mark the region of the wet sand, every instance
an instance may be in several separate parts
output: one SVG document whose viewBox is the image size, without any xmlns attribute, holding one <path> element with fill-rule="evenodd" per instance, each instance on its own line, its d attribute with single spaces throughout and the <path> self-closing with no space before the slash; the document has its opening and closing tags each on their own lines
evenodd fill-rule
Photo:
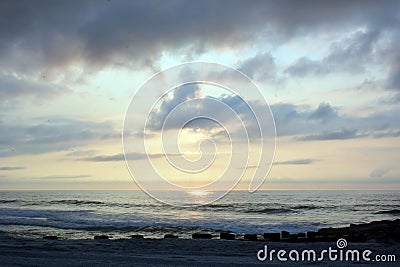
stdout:
<svg viewBox="0 0 400 267">
<path fill-rule="evenodd" d="M 300 251 L 310 249 L 321 251 L 330 247 L 337 249 L 337 242 L 306 242 L 302 243 L 274 242 L 263 240 L 254 241 L 207 239 L 137 239 L 93 240 L 60 240 L 28 239 L 16 237 L 11 237 L 4 233 L 0 233 L 0 266 L 7 266 L 254 266 L 258 265 L 289 266 L 315 265 L 320 266 L 364 266 L 368 264 L 372 266 L 397 266 L 395 262 L 379 263 L 372 261 L 368 262 L 334 261 L 329 260 L 313 262 L 308 261 L 300 262 L 291 261 L 281 262 L 275 256 L 273 260 L 260 261 L 256 258 L 258 251 L 265 249 L 266 244 L 269 251 L 273 249 L 277 251 L 282 249 L 288 252 L 293 249 Z M 396 242 L 384 242 L 368 241 L 361 243 L 348 243 L 347 249 L 356 249 L 360 251 L 367 249 L 372 251 L 371 260 L 376 254 L 395 255 L 398 264 L 400 253 L 400 244 Z"/>
</svg>

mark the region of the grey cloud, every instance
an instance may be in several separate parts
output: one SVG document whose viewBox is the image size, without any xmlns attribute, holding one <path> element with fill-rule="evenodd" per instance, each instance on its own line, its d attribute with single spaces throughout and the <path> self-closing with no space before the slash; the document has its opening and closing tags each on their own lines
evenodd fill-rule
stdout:
<svg viewBox="0 0 400 267">
<path fill-rule="evenodd" d="M 380 178 L 382 177 L 390 171 L 392 169 L 389 167 L 385 167 L 386 166 L 382 167 L 378 167 L 372 170 L 370 174 L 370 177 L 375 178 Z"/>
<path fill-rule="evenodd" d="M 274 57 L 269 53 L 262 53 L 254 56 L 243 61 L 237 62 L 238 70 L 249 76 L 250 79 L 261 80 L 274 80 L 275 76 L 276 66 Z"/>
<path fill-rule="evenodd" d="M 388 184 L 398 184 L 398 178 L 396 177 L 379 177 L 381 179 L 376 179 L 377 177 L 371 177 L 369 178 L 362 177 L 358 178 L 348 178 L 344 180 L 342 179 L 328 179 L 320 180 L 316 183 L 321 184 L 323 184 L 332 183 L 337 185 L 339 183 L 345 185 L 349 185 L 353 184 L 355 185 L 359 184 L 366 185 L 364 184 L 369 184 L 373 185 L 374 184 L 378 185 L 383 183 Z M 287 178 L 275 178 L 271 177 L 269 181 L 269 182 L 276 183 L 293 183 L 310 184 L 314 184 L 317 182 L 312 180 L 306 179 L 294 179 L 289 177 Z"/>
<path fill-rule="evenodd" d="M 386 78 L 385 85 L 385 89 L 400 91 L 400 52 L 398 48 L 400 41 L 400 34 L 397 30 L 393 35 L 385 50 L 381 52 L 381 57 L 385 60 L 389 67 L 388 74 Z"/>
<path fill-rule="evenodd" d="M 378 112 L 365 117 L 361 117 L 357 114 L 340 115 L 340 109 L 327 103 L 321 103 L 316 109 L 312 109 L 308 106 L 299 106 L 287 103 L 279 103 L 271 106 L 274 115 L 278 136 L 302 136 L 297 138 L 299 140 L 332 140 L 337 139 L 360 138 L 368 135 L 372 137 L 378 137 L 384 135 L 395 135 L 399 128 L 400 122 L 400 117 L 396 115 L 399 111 L 396 107 L 390 112 Z"/>
<path fill-rule="evenodd" d="M 326 129 L 330 125 L 322 125 L 318 121 L 309 119 L 313 111 L 309 112 L 309 108 L 300 107 L 289 103 L 278 103 L 270 106 L 273 113 L 275 121 L 277 133 L 278 136 L 282 136 L 295 135 L 309 133 L 315 131 L 320 131 Z"/>
<path fill-rule="evenodd" d="M 113 155 L 108 155 L 106 156 L 102 155 L 91 157 L 84 158 L 83 160 L 87 161 L 100 162 L 117 161 L 121 161 L 125 160 L 124 155 L 125 154 L 117 154 Z M 138 155 L 138 158 L 143 158 L 142 155 Z"/>
<path fill-rule="evenodd" d="M 167 117 L 170 112 L 180 104 L 188 100 L 193 99 L 200 95 L 200 89 L 198 84 L 189 84 L 178 87 L 174 90 L 172 98 L 170 98 L 166 95 L 163 99 L 158 109 L 150 114 L 148 125 L 148 128 L 152 130 L 159 130 L 162 128 L 163 124 Z M 187 112 L 197 112 L 196 109 L 191 109 Z M 181 121 L 177 118 L 174 120 L 178 123 Z"/>
<path fill-rule="evenodd" d="M 24 167 L 18 166 L 2 166 L 4 167 L 0 167 L 0 171 L 6 171 L 19 170 L 24 169 Z"/>
<path fill-rule="evenodd" d="M 286 68 L 284 72 L 289 74 L 292 76 L 305 76 L 309 74 L 319 74 L 328 72 L 325 66 L 316 61 L 311 60 L 305 57 L 301 57 L 295 62 L 287 68 Z"/>
<path fill-rule="evenodd" d="M 359 30 L 347 38 L 338 42 L 332 44 L 328 55 L 320 60 L 312 60 L 305 57 L 300 58 L 286 69 L 285 72 L 293 76 L 320 75 L 324 75 L 333 72 L 348 72 L 352 73 L 364 71 L 365 67 L 371 64 L 371 62 L 377 61 L 375 52 L 377 44 L 379 40 L 380 34 L 378 31 L 372 30 L 363 31 Z"/>
<path fill-rule="evenodd" d="M 344 129 L 340 131 L 326 132 L 319 134 L 313 134 L 300 137 L 297 138 L 297 140 L 302 141 L 309 141 L 328 140 L 341 140 L 357 138 L 364 137 L 368 135 L 366 134 L 358 133 L 357 130 L 350 130 Z"/>
<path fill-rule="evenodd" d="M 388 23 L 380 26 L 378 20 L 376 25 L 371 25 L 365 29 L 356 31 L 346 39 L 337 42 L 332 44 L 328 55 L 319 60 L 313 60 L 305 57 L 301 57 L 285 69 L 284 73 L 294 76 L 301 77 L 309 75 L 318 76 L 326 75 L 335 72 L 358 73 L 364 73 L 368 74 L 368 69 L 371 65 L 375 66 L 379 66 L 387 72 L 387 75 L 382 82 L 372 82 L 368 80 L 361 87 L 374 88 L 383 88 L 398 91 L 400 90 L 400 53 L 398 48 L 400 41 L 400 33 Z M 380 20 L 381 23 L 400 19 L 398 15 Z"/>
<path fill-rule="evenodd" d="M 400 93 L 398 93 L 396 94 L 390 98 L 384 101 L 384 103 L 395 104 L 400 103 Z"/>
<path fill-rule="evenodd" d="M 378 131 L 372 136 L 376 138 L 393 137 L 400 137 L 400 130 L 390 130 L 386 131 Z"/>
<path fill-rule="evenodd" d="M 312 159 L 295 159 L 297 160 L 292 160 L 280 162 L 274 162 L 273 165 L 305 165 L 310 164 L 316 161 Z"/>
<path fill-rule="evenodd" d="M 259 138 L 260 136 L 257 122 L 251 110 L 246 102 L 238 96 L 234 95 L 207 96 L 203 94 L 200 87 L 196 84 L 192 84 L 188 86 L 183 86 L 176 89 L 172 98 L 167 97 L 161 102 L 160 107 L 155 109 L 150 115 L 150 119 L 148 124 L 148 128 L 153 131 L 159 131 L 167 117 L 170 123 L 162 130 L 177 129 L 183 126 L 180 123 L 184 121 L 180 117 L 186 117 L 190 114 L 189 118 L 194 118 L 202 114 L 213 114 L 213 118 L 218 117 L 221 123 L 225 124 L 237 122 L 239 117 L 248 131 L 247 132 L 250 138 Z M 224 129 L 220 125 L 212 120 L 204 118 L 198 118 L 186 124 L 185 128 L 195 130 L 199 129 L 208 130 L 213 130 L 215 137 L 215 132 L 220 132 Z M 218 105 L 209 105 L 207 101 L 211 99 L 216 100 L 230 107 L 235 113 L 226 114 L 223 109 L 220 109 Z M 196 99 L 196 103 L 190 103 L 182 105 L 183 112 L 172 112 L 175 107 L 189 99 Z M 261 109 L 264 113 L 266 107 L 256 103 L 255 107 Z M 230 133 L 232 138 L 234 138 L 234 133 Z M 219 137 L 226 137 L 226 135 L 219 135 Z M 202 96 L 199 98 L 196 96 Z"/>
<path fill-rule="evenodd" d="M 46 124 L 40 124 L 26 127 L 25 132 L 25 143 L 38 144 L 54 143 L 65 142 L 71 142 L 83 140 L 94 139 L 98 138 L 103 140 L 109 136 L 115 136 L 112 134 L 107 134 L 112 130 L 110 125 L 107 123 L 99 123 L 88 121 L 72 120 L 68 120 L 63 119 L 59 120 L 56 120 Z"/>
<path fill-rule="evenodd" d="M 144 139 L 142 138 L 150 139 L 155 138 L 157 135 L 153 133 L 145 132 L 141 131 L 137 131 L 131 134 L 127 134 L 125 135 L 124 133 L 124 139 L 125 137 L 125 136 L 130 135 L 135 137 L 139 139 Z M 154 127 L 154 125 L 149 126 L 152 127 Z M 150 123 L 152 123 L 151 120 Z"/>
<path fill-rule="evenodd" d="M 212 43 L 227 44 L 238 41 L 244 42 L 249 35 L 244 33 L 249 32 L 253 35 L 252 29 L 256 21 L 260 19 L 256 6 L 265 9 L 264 5 L 259 3 L 253 6 L 243 1 L 229 2 L 201 2 L 195 3 L 184 1 L 167 2 L 163 1 L 142 2 L 134 1 L 115 1 L 105 2 L 91 1 L 56 3 L 52 1 L 40 1 L 35 3 L 10 1 L 3 2 L 0 15 L 2 19 L 0 29 L 1 34 L 0 53 L 4 59 L 3 63 L 12 63 L 13 67 L 23 71 L 32 66 L 44 66 L 63 67 L 73 62 L 82 60 L 90 65 L 104 66 L 105 64 L 146 65 L 153 64 L 164 49 L 176 50 L 197 43 L 202 47 Z M 202 51 L 198 47 L 194 45 L 193 50 Z M 249 11 L 243 13 L 245 9 Z"/>
<path fill-rule="evenodd" d="M 288 103 L 278 103 L 270 106 L 274 117 L 278 136 L 298 136 L 297 140 L 307 141 L 308 140 L 335 140 L 355 138 L 360 138 L 369 135 L 373 137 L 377 137 L 382 134 L 382 130 L 391 131 L 398 129 L 400 122 L 400 118 L 396 115 L 396 111 L 390 112 L 385 112 L 372 114 L 366 117 L 359 117 L 358 114 L 350 115 L 340 115 L 340 109 L 322 101 L 315 109 L 309 106 L 298 106 Z M 197 86 L 192 86 L 181 92 L 179 87 L 172 98 L 165 98 L 158 109 L 151 114 L 150 121 L 151 130 L 158 131 L 166 117 L 174 107 L 184 100 L 193 98 L 197 95 L 203 94 Z M 213 98 L 228 105 L 241 119 L 245 124 L 250 138 L 259 138 L 259 133 L 256 122 L 253 114 L 246 103 L 240 97 L 233 95 L 223 95 Z M 195 106 L 189 108 L 184 112 L 189 112 L 194 117 L 207 111 L 213 114 L 219 114 L 220 110 L 210 110 L 205 101 L 200 99 Z M 185 126 L 195 129 L 199 128 L 207 130 L 219 128 L 221 126 L 206 120 L 196 120 Z M 253 107 L 262 114 L 263 110 L 268 107 L 256 101 L 251 101 Z M 232 123 L 238 120 L 236 117 L 230 118 L 228 114 L 222 114 L 225 123 Z M 171 127 L 178 127 L 179 118 L 174 116 L 177 125 L 168 125 Z M 203 99 L 210 97 L 203 95 Z M 215 136 L 217 131 L 213 131 Z M 349 125 L 353 128 L 348 129 Z"/>
<path fill-rule="evenodd" d="M 18 77 L 14 75 L 6 74 L 0 74 L 0 106 L 6 106 L 11 100 L 14 103 L 27 97 L 33 97 L 35 101 L 39 102 L 44 101 L 49 101 L 57 97 L 72 91 L 70 89 L 62 86 L 52 84 L 45 81 L 38 81 L 29 79 L 22 77 Z"/>
<path fill-rule="evenodd" d="M 320 31 L 335 31 L 339 28 L 358 27 L 394 28 L 398 23 L 397 11 L 400 4 L 396 1 L 344 1 L 338 2 L 306 1 L 257 1 L 250 4 L 246 1 L 201 1 L 196 3 L 185 1 L 102 1 L 70 1 L 61 3 L 43 0 L 34 2 L 2 1 L 0 11 L 0 55 L 2 59 L 0 68 L 11 68 L 22 72 L 42 70 L 50 66 L 54 68 L 67 66 L 73 62 L 82 61 L 89 66 L 101 67 L 108 63 L 120 65 L 152 65 L 163 51 L 167 50 L 172 52 L 184 49 L 192 50 L 196 53 L 201 53 L 209 48 L 222 47 L 230 47 L 238 50 L 246 44 L 252 44 L 257 38 L 266 39 L 270 42 L 283 42 L 299 35 L 311 34 Z"/>
<path fill-rule="evenodd" d="M 318 107 L 315 111 L 310 114 L 309 118 L 313 120 L 321 120 L 319 121 L 325 122 L 329 120 L 337 118 L 338 116 L 337 112 L 330 104 L 326 103 L 320 103 Z"/>
<path fill-rule="evenodd" d="M 316 161 L 313 159 L 295 159 L 297 160 L 293 160 L 278 162 L 274 162 L 271 164 L 275 166 L 278 165 L 306 165 L 311 164 Z M 256 165 L 250 165 L 243 168 L 237 168 L 240 169 L 256 169 L 260 167 Z"/>
<path fill-rule="evenodd" d="M 387 88 L 395 90 L 400 91 L 400 52 L 399 54 L 395 60 L 396 62 L 391 63 L 391 68 L 389 74 L 387 78 L 386 85 Z"/>
<path fill-rule="evenodd" d="M 120 161 L 124 161 L 125 159 L 124 154 L 116 154 L 112 155 L 100 155 L 92 157 L 89 157 L 81 159 L 82 160 L 96 162 L 105 162 Z M 177 154 L 166 154 L 168 155 L 160 154 L 154 154 L 134 153 L 130 153 L 126 155 L 127 160 L 131 160 L 135 161 L 136 160 L 140 160 L 150 158 L 161 158 L 167 156 L 177 156 Z"/>
<path fill-rule="evenodd" d="M 69 149 L 87 144 L 89 140 L 94 142 L 103 140 L 105 138 L 110 138 L 116 136 L 120 137 L 120 135 L 114 134 L 114 130 L 111 124 L 106 122 L 96 122 L 80 120 L 76 120 L 61 118 L 50 118 L 48 119 L 42 118 L 39 123 L 28 125 L 22 125 L 16 124 L 12 125 L 4 124 L 0 124 L 0 131 L 2 134 L 0 137 L 0 157 L 4 157 L 22 154 L 33 154 L 44 153 Z"/>
<path fill-rule="evenodd" d="M 87 174 L 83 174 L 81 175 L 52 175 L 39 177 L 35 177 L 32 179 L 46 180 L 50 179 L 49 180 L 53 179 L 57 180 L 58 179 L 69 179 L 84 178 L 88 178 L 92 176 Z"/>
<path fill-rule="evenodd" d="M 93 150 L 75 150 L 77 151 L 73 151 L 66 154 L 66 156 L 88 156 L 93 155 L 95 151 Z"/>
</svg>

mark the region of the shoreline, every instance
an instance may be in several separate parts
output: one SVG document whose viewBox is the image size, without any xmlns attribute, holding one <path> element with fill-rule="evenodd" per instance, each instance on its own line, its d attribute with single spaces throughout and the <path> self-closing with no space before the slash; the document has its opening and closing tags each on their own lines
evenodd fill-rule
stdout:
<svg viewBox="0 0 400 267">
<path fill-rule="evenodd" d="M 317 231 L 311 231 L 294 233 L 284 230 L 280 232 L 252 233 L 243 234 L 226 231 L 220 231 L 218 235 L 207 231 L 201 232 L 194 232 L 191 239 L 211 239 L 232 240 L 258 241 L 281 242 L 297 243 L 316 242 L 329 242 L 334 241 L 340 238 L 344 238 L 352 242 L 364 242 L 372 240 L 378 242 L 396 242 L 400 243 L 400 219 L 395 219 L 393 220 L 387 220 L 373 221 L 368 223 L 352 224 L 348 226 L 335 228 L 331 227 L 325 228 L 321 228 Z M 191 238 L 182 238 L 178 235 L 173 233 L 165 232 L 164 238 L 148 238 L 142 234 L 136 234 L 129 236 L 133 239 L 189 239 Z M 105 231 L 103 234 L 98 232 L 92 237 L 95 239 L 111 239 L 109 240 L 128 239 L 126 238 L 114 238 Z M 55 235 L 43 236 L 43 239 L 48 239 L 52 240 L 65 239 Z"/>
<path fill-rule="evenodd" d="M 88 265 L 109 266 L 207 266 L 245 266 L 272 265 L 299 266 L 300 262 L 292 261 L 280 262 L 276 258 L 272 261 L 259 261 L 256 254 L 267 247 L 271 250 L 310 250 L 321 251 L 330 247 L 337 249 L 337 238 L 346 238 L 348 249 L 369 250 L 375 255 L 394 255 L 397 263 L 400 259 L 400 242 L 398 238 L 400 219 L 390 221 L 376 221 L 368 224 L 352 225 L 342 228 L 322 228 L 317 233 L 324 238 L 318 239 L 315 235 L 314 240 L 299 238 L 295 240 L 281 236 L 286 231 L 282 231 L 280 240 L 273 241 L 270 237 L 262 238 L 259 234 L 256 241 L 240 239 L 230 240 L 207 236 L 196 239 L 169 238 L 157 239 L 151 239 L 138 235 L 128 239 L 109 239 L 105 238 L 73 240 L 52 238 L 40 239 L 33 239 L 11 236 L 4 232 L 0 232 L 0 262 L 6 266 L 84 266 Z M 345 266 L 349 264 L 375 264 L 371 262 L 351 262 L 331 261 L 325 259 L 319 262 L 307 262 L 303 264 L 320 264 L 326 266 Z M 352 239 L 346 236 L 351 230 L 366 237 L 363 241 Z M 396 266 L 396 262 L 382 262 L 377 266 Z M 340 233 L 342 237 L 336 233 Z"/>
</svg>

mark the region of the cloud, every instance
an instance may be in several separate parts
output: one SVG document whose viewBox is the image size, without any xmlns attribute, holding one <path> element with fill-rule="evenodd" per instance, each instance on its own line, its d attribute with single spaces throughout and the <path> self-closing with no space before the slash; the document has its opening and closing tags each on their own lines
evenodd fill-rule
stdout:
<svg viewBox="0 0 400 267">
<path fill-rule="evenodd" d="M 335 140 L 355 138 L 360 138 L 368 136 L 376 138 L 388 136 L 396 136 L 400 125 L 400 117 L 395 114 L 400 111 L 396 108 L 389 112 L 385 111 L 372 113 L 366 116 L 362 116 L 358 113 L 353 113 L 342 115 L 340 108 L 333 106 L 328 103 L 322 103 L 315 109 L 309 106 L 301 105 L 296 105 L 288 103 L 278 103 L 271 106 L 275 121 L 278 136 L 294 136 L 296 140 L 306 141 L 309 140 Z"/>
<path fill-rule="evenodd" d="M 379 131 L 378 131 L 375 133 L 374 133 L 373 137 L 377 138 L 392 137 L 400 137 L 400 130 L 398 129 L 396 130 Z"/>
<path fill-rule="evenodd" d="M 48 101 L 67 93 L 71 92 L 71 90 L 65 87 L 49 83 L 46 81 L 36 81 L 21 77 L 18 77 L 14 75 L 6 74 L 0 74 L 0 105 L 2 101 L 3 102 L 12 100 L 13 101 L 26 97 L 34 97 L 36 101 L 43 100 Z"/>
<path fill-rule="evenodd" d="M 320 59 L 313 59 L 303 56 L 299 58 L 285 69 L 284 73 L 294 77 L 303 77 L 308 76 L 319 77 L 333 73 L 363 73 L 370 76 L 369 70 L 373 67 L 379 66 L 380 68 L 384 69 L 387 75 L 383 80 L 373 84 L 366 84 L 368 87 L 381 88 L 398 91 L 400 90 L 400 53 L 398 49 L 398 45 L 400 41 L 400 33 L 388 22 L 392 21 L 398 23 L 399 16 L 395 15 L 384 19 L 371 18 L 371 22 L 375 20 L 376 25 L 360 26 L 362 28 L 352 32 L 346 37 L 333 42 L 331 44 L 328 54 Z"/>
<path fill-rule="evenodd" d="M 25 168 L 24 167 L 18 166 L 2 166 L 4 167 L 0 167 L 0 171 L 20 170 Z"/>
<path fill-rule="evenodd" d="M 47 180 L 48 178 L 49 180 L 53 179 L 57 180 L 58 179 L 69 179 L 84 178 L 88 178 L 92 176 L 87 174 L 83 174 L 81 175 L 53 175 L 38 177 L 34 177 L 33 179 Z"/>
<path fill-rule="evenodd" d="M 149 120 L 147 125 L 150 130 L 160 130 L 163 126 L 163 124 L 169 114 L 180 104 L 188 100 L 197 98 L 201 95 L 201 90 L 198 84 L 187 84 L 177 88 L 173 91 L 173 95 L 170 99 L 167 94 L 162 100 L 160 105 L 157 110 L 153 111 L 150 115 Z M 176 121 L 177 125 L 171 125 L 170 127 L 177 126 L 178 128 L 178 124 L 181 120 L 178 118 L 174 118 L 170 121 Z M 186 109 L 187 112 L 197 113 L 197 109 Z"/>
<path fill-rule="evenodd" d="M 394 95 L 387 99 L 385 99 L 382 101 L 384 105 L 385 104 L 396 104 L 400 103 L 400 93 L 398 93 Z"/>
<path fill-rule="evenodd" d="M 397 30 L 392 36 L 391 40 L 388 43 L 387 47 L 381 52 L 381 56 L 388 66 L 388 74 L 386 78 L 385 84 L 385 88 L 391 90 L 400 91 L 400 52 L 398 48 L 398 44 L 400 43 L 400 34 Z"/>
<path fill-rule="evenodd" d="M 327 103 L 320 103 L 317 109 L 310 114 L 309 118 L 312 120 L 319 120 L 323 122 L 327 122 L 328 120 L 335 119 L 338 117 L 337 111 L 329 104 Z"/>
<path fill-rule="evenodd" d="M 319 133 L 321 134 L 314 134 L 298 137 L 297 140 L 302 141 L 310 141 L 329 140 L 341 140 L 359 138 L 367 136 L 367 134 L 362 134 L 357 132 L 357 130 L 351 130 L 343 129 L 339 131 L 338 131 Z"/>
<path fill-rule="evenodd" d="M 124 154 L 120 153 L 122 154 L 106 155 L 100 155 L 92 157 L 89 157 L 80 159 L 85 161 L 100 162 L 101 162 L 124 161 L 125 159 Z M 136 160 L 140 160 L 150 158 L 160 158 L 168 156 L 170 157 L 173 156 L 177 156 L 181 154 L 166 154 L 168 155 L 160 154 L 155 154 L 135 153 L 130 153 L 126 155 L 127 160 L 131 160 L 135 161 Z"/>
<path fill-rule="evenodd" d="M 381 34 L 374 30 L 358 30 L 343 40 L 341 40 L 332 44 L 328 55 L 319 60 L 314 60 L 304 57 L 300 58 L 286 69 L 284 72 L 293 76 L 305 76 L 310 75 L 319 76 L 328 74 L 332 72 L 338 72 L 355 73 L 365 71 L 364 67 L 369 65 L 373 62 L 377 60 L 375 52 L 377 43 Z"/>
<path fill-rule="evenodd" d="M 0 56 L 2 60 L 0 67 L 25 72 L 51 69 L 63 68 L 81 61 L 88 67 L 102 68 L 108 64 L 121 65 L 154 65 L 163 51 L 178 52 L 188 50 L 195 54 L 204 52 L 211 48 L 230 48 L 239 51 L 245 45 L 252 45 L 257 39 L 266 40 L 272 43 L 282 43 L 295 37 L 353 27 L 365 27 L 390 29 L 399 24 L 397 13 L 400 4 L 396 1 L 363 1 L 362 5 L 357 1 L 344 1 L 339 4 L 315 1 L 259 1 L 249 4 L 245 1 L 203 1 L 196 3 L 178 0 L 173 2 L 157 1 L 144 2 L 132 1 L 71 1 L 60 3 L 42 0 L 34 3 L 28 2 L 2 1 L 0 12 Z"/>
<path fill-rule="evenodd" d="M 389 167 L 377 167 L 371 171 L 370 176 L 372 178 L 381 178 L 391 170 L 391 168 Z"/>
<path fill-rule="evenodd" d="M 109 63 L 114 64 L 138 64 L 139 66 L 152 64 L 163 51 L 168 49 L 177 51 L 189 45 L 193 46 L 193 50 L 202 51 L 200 47 L 215 44 L 229 43 L 238 41 L 245 42 L 249 35 L 255 34 L 251 30 L 255 21 L 253 15 L 259 16 L 256 8 L 241 1 L 227 3 L 203 2 L 194 4 L 183 1 L 177 1 L 166 3 L 162 1 L 146 2 L 119 1 L 101 2 L 92 1 L 72 2 L 57 4 L 51 1 L 41 1 L 37 3 L 17 3 L 10 1 L 2 4 L 0 16 L 4 19 L 0 27 L 0 54 L 4 60 L 3 63 L 12 63 L 13 67 L 23 71 L 30 67 L 46 66 L 63 67 L 73 62 L 82 60 L 90 66 L 104 66 Z M 248 12 L 241 12 L 246 8 Z"/>
<path fill-rule="evenodd" d="M 240 61 L 235 65 L 238 65 L 237 69 L 247 75 L 250 79 L 261 80 L 274 80 L 275 78 L 276 66 L 274 57 L 269 53 L 265 52 L 256 55 L 250 58 L 248 58 L 242 61 Z"/>
<path fill-rule="evenodd" d="M 318 62 L 307 58 L 306 57 L 302 57 L 298 59 L 293 63 L 293 64 L 286 68 L 284 72 L 291 75 L 292 76 L 301 76 L 299 77 L 305 76 L 311 74 L 318 74 L 322 73 L 327 72 L 326 67 Z"/>
<path fill-rule="evenodd" d="M 307 165 L 312 163 L 316 161 L 312 159 L 295 159 L 297 160 L 293 160 L 278 162 L 274 162 L 273 165 Z"/>
<path fill-rule="evenodd" d="M 373 137 L 378 137 L 383 134 L 382 130 L 391 131 L 387 133 L 392 135 L 400 123 L 400 118 L 394 114 L 397 112 L 377 112 L 367 116 L 359 117 L 357 113 L 342 115 L 340 113 L 341 109 L 325 102 L 321 102 L 316 108 L 305 105 L 296 105 L 289 103 L 277 103 L 270 106 L 274 117 L 278 137 L 279 136 L 295 136 L 298 141 L 325 140 L 338 140 L 365 137 L 369 135 Z M 177 112 L 168 118 L 174 123 L 169 124 L 164 130 L 181 128 L 179 122 L 184 121 L 179 117 L 189 115 L 192 119 L 200 114 L 213 114 L 214 117 L 218 117 L 224 125 L 237 123 L 237 117 L 229 114 L 221 113 L 221 110 L 209 104 L 206 100 L 211 98 L 229 106 L 240 118 L 246 126 L 250 138 L 258 138 L 259 136 L 257 125 L 252 112 L 247 104 L 251 104 L 255 112 L 261 114 L 265 111 L 266 105 L 254 100 L 250 100 L 246 103 L 243 99 L 235 95 L 207 96 L 198 85 L 191 85 L 177 88 L 171 97 L 166 96 L 161 102 L 158 108 L 153 111 L 150 116 L 149 127 L 151 131 L 159 131 L 168 114 L 172 112 L 175 107 L 187 100 L 196 99 L 196 104 L 191 106 L 185 106 L 184 112 Z M 185 126 L 193 130 L 202 129 L 210 131 L 213 130 L 212 137 L 222 130 L 220 125 L 204 119 L 197 119 Z"/>
<path fill-rule="evenodd" d="M 97 122 L 81 120 L 76 120 L 64 118 L 40 118 L 38 123 L 32 123 L 28 125 L 18 124 L 9 125 L 0 123 L 0 131 L 2 134 L 0 137 L 0 157 L 14 156 L 21 154 L 37 154 L 50 152 L 64 150 L 85 145 L 90 141 L 94 142 L 117 137 L 120 138 L 120 134 L 116 134 L 111 124 L 107 122 Z"/>
<path fill-rule="evenodd" d="M 88 156 L 93 155 L 95 151 L 93 150 L 75 150 L 77 151 L 73 151 L 66 154 L 66 156 Z"/>
<path fill-rule="evenodd" d="M 125 154 L 116 154 L 114 155 L 107 155 L 105 156 L 103 155 L 96 156 L 84 158 L 82 159 L 86 161 L 100 162 L 117 161 L 121 161 L 125 160 L 124 155 Z M 138 155 L 137 159 L 142 158 L 140 159 L 144 158 L 143 155 L 138 154 Z"/>
<path fill-rule="evenodd" d="M 174 92 L 172 97 L 165 97 L 150 115 L 149 121 L 147 125 L 148 129 L 154 132 L 159 132 L 163 126 L 163 131 L 167 131 L 172 129 L 179 130 L 183 127 L 182 123 L 187 121 L 188 118 L 195 118 L 184 125 L 184 129 L 191 130 L 196 132 L 201 131 L 210 137 L 223 138 L 225 143 L 228 138 L 236 141 L 238 136 L 243 136 L 242 125 L 246 128 L 246 133 L 250 139 L 256 139 L 260 138 L 260 133 L 259 124 L 254 114 L 263 114 L 268 111 L 268 107 L 258 101 L 250 100 L 246 102 L 240 97 L 233 94 L 207 95 L 201 90 L 201 85 L 193 84 L 177 88 Z M 229 137 L 225 133 L 229 129 Z M 250 108 L 250 104 L 252 105 L 254 112 Z M 179 109 L 175 109 L 180 103 Z M 167 116 L 169 118 L 165 124 Z M 196 101 L 188 101 L 186 100 L 195 100 Z M 182 90 L 186 86 L 186 90 Z M 267 130 L 271 133 L 270 129 Z"/>
</svg>

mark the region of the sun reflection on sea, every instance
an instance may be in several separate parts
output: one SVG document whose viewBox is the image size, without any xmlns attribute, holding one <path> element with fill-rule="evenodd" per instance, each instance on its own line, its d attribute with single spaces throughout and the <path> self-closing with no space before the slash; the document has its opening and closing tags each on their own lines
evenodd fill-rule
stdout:
<svg viewBox="0 0 400 267">
<path fill-rule="evenodd" d="M 196 190 L 188 192 L 189 193 L 192 195 L 197 196 L 206 196 L 210 193 L 209 192 L 202 190 Z"/>
</svg>

